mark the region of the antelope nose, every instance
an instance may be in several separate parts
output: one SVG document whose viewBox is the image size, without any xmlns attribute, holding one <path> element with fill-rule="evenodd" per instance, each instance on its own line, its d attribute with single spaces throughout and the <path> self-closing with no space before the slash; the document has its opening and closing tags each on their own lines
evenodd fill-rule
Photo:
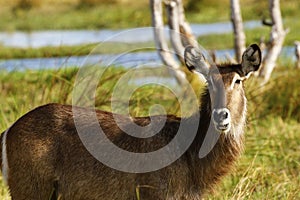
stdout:
<svg viewBox="0 0 300 200">
<path fill-rule="evenodd" d="M 223 108 L 221 109 L 214 109 L 213 114 L 213 119 L 216 123 L 225 125 L 226 124 L 230 123 L 230 113 L 228 109 L 227 108 Z"/>
</svg>

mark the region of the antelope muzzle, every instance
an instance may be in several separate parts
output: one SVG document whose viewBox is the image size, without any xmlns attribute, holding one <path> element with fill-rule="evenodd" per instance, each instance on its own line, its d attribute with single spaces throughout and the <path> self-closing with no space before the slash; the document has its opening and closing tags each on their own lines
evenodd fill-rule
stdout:
<svg viewBox="0 0 300 200">
<path fill-rule="evenodd" d="M 217 131 L 219 131 L 221 133 L 226 133 L 230 130 L 231 126 L 231 120 L 230 111 L 226 108 L 220 108 L 218 109 L 214 109 L 212 113 L 213 122 Z"/>
</svg>

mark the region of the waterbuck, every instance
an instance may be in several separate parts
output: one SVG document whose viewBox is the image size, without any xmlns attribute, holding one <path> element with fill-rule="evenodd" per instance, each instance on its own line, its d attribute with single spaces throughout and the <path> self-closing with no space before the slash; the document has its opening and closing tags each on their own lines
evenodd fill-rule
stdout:
<svg viewBox="0 0 300 200">
<path fill-rule="evenodd" d="M 227 64 L 212 66 L 198 48 L 187 47 L 185 51 L 185 60 L 187 68 L 192 72 L 202 74 L 207 82 L 207 86 L 201 97 L 201 106 L 194 113 L 201 118 L 197 121 L 194 117 L 182 118 L 168 115 L 162 129 L 154 136 L 150 138 L 139 138 L 128 135 L 115 123 L 112 112 L 96 111 L 98 122 L 109 140 L 121 148 L 130 152 L 150 152 L 159 149 L 168 144 L 177 134 L 180 124 L 184 122 L 197 128 L 195 138 L 182 156 L 170 165 L 152 172 L 136 173 L 123 172 L 109 167 L 96 159 L 88 152 L 78 135 L 73 119 L 74 109 L 80 116 L 80 127 L 88 130 L 95 125 L 86 114 L 89 109 L 57 104 L 49 104 L 36 108 L 23 116 L 1 135 L 2 147 L 2 175 L 9 188 L 13 200 L 36 200 L 57 199 L 78 200 L 82 199 L 91 200 L 109 200 L 159 199 L 178 200 L 186 199 L 193 200 L 200 200 L 204 194 L 213 189 L 223 176 L 229 172 L 243 149 L 243 135 L 246 117 L 246 101 L 243 84 L 252 72 L 258 70 L 261 62 L 261 51 L 255 43 L 247 48 L 242 57 L 242 64 Z M 143 127 L 147 126 L 153 120 L 160 120 L 161 116 L 130 118 L 126 116 L 117 115 L 122 126 L 132 122 Z M 199 151 L 204 143 L 207 134 L 214 134 L 218 136 L 215 144 L 207 155 L 199 156 Z M 189 135 L 189 131 L 183 134 Z"/>
</svg>

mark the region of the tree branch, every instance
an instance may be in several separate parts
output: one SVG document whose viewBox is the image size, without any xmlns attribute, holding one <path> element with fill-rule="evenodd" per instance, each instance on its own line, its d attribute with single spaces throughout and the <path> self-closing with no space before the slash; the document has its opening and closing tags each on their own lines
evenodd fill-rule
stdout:
<svg viewBox="0 0 300 200">
<path fill-rule="evenodd" d="M 150 5 L 152 17 L 152 24 L 154 31 L 154 38 L 156 46 L 157 49 L 163 63 L 169 67 L 170 71 L 176 78 L 178 82 L 181 82 L 182 78 L 185 78 L 185 73 L 183 72 L 179 69 L 179 65 L 175 60 L 173 56 L 170 52 L 164 33 L 164 27 L 162 15 L 162 1 L 160 0 L 150 0 Z"/>
<path fill-rule="evenodd" d="M 191 45 L 191 46 L 198 47 L 198 43 L 195 37 L 189 24 L 186 20 L 184 12 L 184 8 L 183 5 L 182 0 L 176 0 L 178 6 L 179 24 L 179 31 L 180 29 L 182 43 L 184 47 Z"/>
<path fill-rule="evenodd" d="M 272 72 L 276 64 L 276 61 L 281 51 L 284 40 L 286 35 L 288 31 L 283 28 L 282 18 L 280 10 L 280 1 L 278 0 L 269 0 L 269 9 L 271 14 L 272 22 L 273 22 L 272 29 L 270 35 L 270 39 L 269 44 L 267 49 L 267 53 L 263 61 L 262 68 L 259 74 L 259 77 L 263 78 L 263 83 L 261 84 L 265 84 L 270 79 L 271 75 Z"/>
<path fill-rule="evenodd" d="M 242 59 L 242 55 L 246 48 L 245 42 L 246 38 L 244 31 L 242 18 L 240 10 L 240 5 L 239 0 L 231 0 L 231 20 L 233 25 L 234 35 L 234 43 L 236 58 L 237 62 L 240 63 Z"/>
<path fill-rule="evenodd" d="M 181 62 L 183 65 L 184 63 L 184 46 L 182 45 L 179 27 L 179 23 L 178 6 L 176 0 L 172 0 L 168 2 L 165 2 L 167 10 L 168 18 L 168 22 L 170 30 L 170 38 L 172 46 L 175 51 L 178 58 Z"/>
</svg>

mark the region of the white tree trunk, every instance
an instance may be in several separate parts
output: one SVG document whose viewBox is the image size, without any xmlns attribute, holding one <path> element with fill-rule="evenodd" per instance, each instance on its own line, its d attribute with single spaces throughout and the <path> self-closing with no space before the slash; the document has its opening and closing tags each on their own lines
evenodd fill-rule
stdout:
<svg viewBox="0 0 300 200">
<path fill-rule="evenodd" d="M 160 0 L 150 0 L 150 4 L 152 15 L 152 25 L 154 29 L 154 38 L 156 46 L 156 47 L 163 62 L 165 64 L 168 66 L 173 67 L 177 69 L 179 66 L 175 60 L 170 52 L 164 33 L 164 27 L 162 15 L 162 1 Z"/>
<path fill-rule="evenodd" d="M 164 33 L 164 27 L 162 15 L 162 0 L 150 0 L 150 5 L 152 17 L 152 24 L 154 31 L 154 38 L 156 46 L 157 49 L 163 63 L 169 67 L 170 71 L 175 77 L 179 83 L 181 82 L 182 78 L 185 78 L 185 73 L 179 69 L 179 65 L 174 58 L 174 57 L 170 51 Z"/>
<path fill-rule="evenodd" d="M 283 27 L 282 19 L 280 9 L 280 1 L 278 0 L 269 0 L 269 8 L 271 15 L 272 21 L 273 23 L 271 32 L 270 37 L 269 46 L 268 44 L 267 52 L 262 64 L 262 68 L 259 74 L 259 77 L 263 78 L 263 80 L 262 84 L 264 84 L 268 82 L 271 76 L 271 74 L 276 64 L 276 61 L 281 51 L 284 40 L 287 33 L 287 32 Z"/>
<path fill-rule="evenodd" d="M 168 20 L 168 22 L 170 30 L 170 38 L 172 46 L 175 51 L 178 58 L 181 62 L 183 65 L 184 63 L 184 51 L 185 49 L 183 45 L 182 45 L 179 27 L 179 17 L 178 12 L 179 14 L 178 5 L 176 1 L 177 0 L 172 0 L 168 2 L 165 2 L 167 10 Z"/>
<path fill-rule="evenodd" d="M 296 62 L 296 66 L 295 64 L 296 68 L 300 69 L 300 42 L 299 41 L 295 41 L 295 48 Z"/>
<path fill-rule="evenodd" d="M 198 47 L 198 43 L 195 37 L 189 24 L 186 20 L 184 12 L 184 9 L 183 5 L 182 0 L 176 0 L 178 6 L 179 24 L 179 28 L 182 38 L 181 36 L 182 43 L 184 47 L 191 45 L 191 46 Z"/>
<path fill-rule="evenodd" d="M 237 62 L 240 63 L 242 59 L 242 55 L 246 48 L 245 46 L 246 40 L 245 42 L 246 38 L 244 31 L 242 18 L 240 9 L 240 5 L 239 0 L 231 0 L 231 20 L 233 25 L 234 35 L 234 45 L 236 57 Z"/>
</svg>

